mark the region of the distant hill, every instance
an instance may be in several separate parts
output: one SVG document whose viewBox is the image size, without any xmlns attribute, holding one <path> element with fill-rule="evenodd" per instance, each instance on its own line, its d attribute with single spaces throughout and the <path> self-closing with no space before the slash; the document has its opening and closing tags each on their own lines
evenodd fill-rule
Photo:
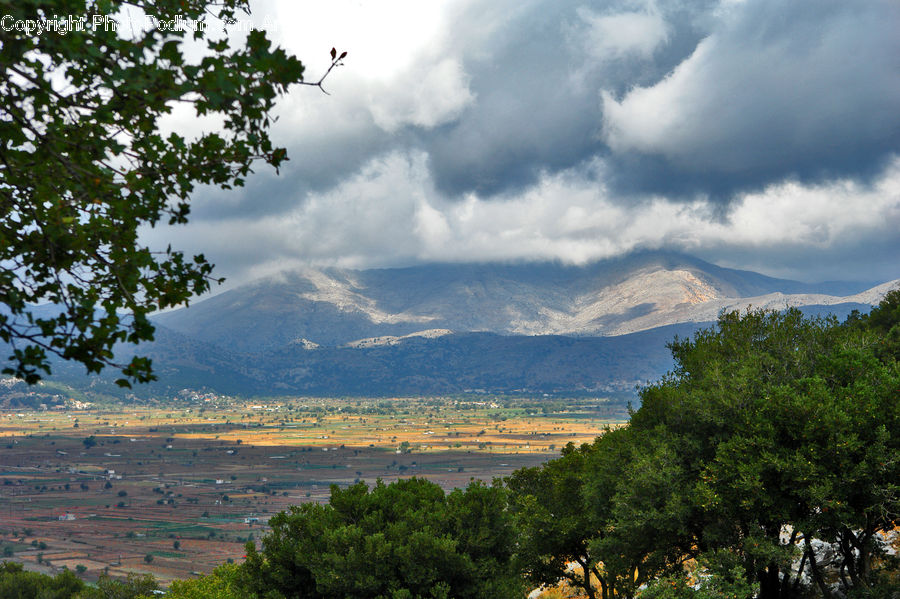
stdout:
<svg viewBox="0 0 900 599">
<path fill-rule="evenodd" d="M 643 252 L 628 257 L 581 266 L 567 266 L 554 263 L 528 264 L 438 264 L 406 268 L 365 270 L 329 269 L 291 272 L 252 283 L 178 310 L 157 316 L 154 321 L 187 336 L 236 351 L 262 351 L 302 342 L 330 348 L 377 337 L 398 337 L 437 329 L 454 332 L 490 332 L 503 335 L 607 336 L 635 332 L 678 323 L 713 321 L 722 309 L 740 309 L 750 305 L 775 308 L 846 303 L 869 304 L 880 300 L 879 291 L 866 292 L 870 284 L 826 283 L 815 285 L 771 278 L 756 273 L 722 268 L 689 256 L 662 252 Z"/>
<path fill-rule="evenodd" d="M 676 335 L 691 335 L 698 325 L 674 325 L 633 334 L 610 337 L 506 336 L 489 333 L 461 333 L 432 338 L 412 336 L 385 345 L 332 347 L 307 349 L 300 343 L 265 352 L 244 354 L 226 351 L 160 328 L 155 342 L 139 346 L 140 354 L 152 357 L 158 382 L 138 386 L 126 393 L 146 397 L 172 397 L 182 389 L 205 389 L 225 394 L 248 396 L 299 395 L 340 396 L 389 396 L 473 393 L 558 394 L 632 394 L 637 386 L 656 379 L 672 366 L 666 343 Z M 86 377 L 81 366 L 69 363 L 55 363 L 53 380 L 108 395 L 125 394 L 111 383 L 116 376 L 113 370 L 100 376 Z M 117 354 L 125 361 L 134 349 L 124 345 Z"/>
<path fill-rule="evenodd" d="M 447 264 L 359 271 L 343 269 L 303 270 L 260 280 L 178 310 L 156 316 L 156 341 L 139 347 L 139 352 L 152 358 L 160 380 L 136 393 L 171 395 L 183 388 L 205 388 L 228 394 L 402 395 L 477 392 L 508 393 L 592 393 L 627 392 L 664 374 L 672 366 L 666 342 L 711 324 L 722 310 L 797 306 L 811 314 L 832 313 L 843 319 L 853 308 L 865 312 L 900 281 L 877 285 L 833 282 L 815 285 L 771 278 L 753 272 L 725 269 L 685 255 L 657 252 L 642 253 L 580 267 L 555 264 Z M 58 364 L 54 377 L 82 387 L 88 384 L 111 392 L 110 377 L 86 380 L 79 365 Z M 124 345 L 116 352 L 123 361 L 135 348 Z"/>
</svg>

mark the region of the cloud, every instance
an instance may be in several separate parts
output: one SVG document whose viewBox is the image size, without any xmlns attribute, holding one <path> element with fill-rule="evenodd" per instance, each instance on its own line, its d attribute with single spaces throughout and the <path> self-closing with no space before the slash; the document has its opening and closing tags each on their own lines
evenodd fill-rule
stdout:
<svg viewBox="0 0 900 599">
<path fill-rule="evenodd" d="M 510 199 L 498 201 L 472 194 L 453 202 L 444 199 L 431 178 L 425 153 L 406 154 L 394 152 L 373 159 L 345 182 L 327 193 L 315 194 L 290 213 L 247 221 L 239 220 L 192 225 L 189 239 L 178 240 L 227 261 L 234 284 L 291 266 L 314 264 L 362 268 L 427 262 L 552 260 L 580 264 L 641 249 L 664 249 L 684 251 L 721 264 L 758 270 L 767 274 L 805 280 L 827 279 L 882 280 L 900 277 L 896 260 L 900 247 L 900 157 L 896 157 L 870 186 L 844 178 L 812 185 L 791 181 L 770 185 L 759 192 L 742 194 L 726 218 L 715 218 L 716 207 L 705 199 L 686 202 L 651 196 L 638 204 L 619 204 L 609 188 L 596 183 L 607 167 L 599 160 L 584 168 L 543 175 L 534 186 Z"/>
<path fill-rule="evenodd" d="M 895 278 L 900 247 L 898 204 L 900 137 L 900 39 L 891 26 L 900 20 L 900 5 L 890 0 L 850 4 L 833 0 L 655 2 L 651 0 L 502 0 L 394 1 L 375 4 L 349 0 L 312 4 L 270 1 L 255 5 L 253 19 L 276 24 L 271 36 L 304 59 L 310 80 L 326 70 L 331 46 L 350 52 L 345 65 L 328 76 L 328 97 L 312 87 L 296 88 L 279 103 L 274 142 L 287 147 L 290 158 L 279 177 L 261 168 L 244 189 L 226 193 L 204 188 L 194 199 L 191 224 L 186 229 L 147 232 L 147 240 L 208 254 L 235 283 L 291 265 L 308 264 L 378 267 L 430 261 L 549 260 L 582 263 L 644 248 L 678 249 L 719 263 L 802 279 Z M 174 115 L 187 131 L 197 127 L 183 115 Z"/>
<path fill-rule="evenodd" d="M 608 14 L 598 14 L 587 9 L 582 9 L 578 11 L 580 17 L 588 23 L 589 29 L 586 41 L 586 49 L 597 61 L 608 61 L 622 58 L 633 54 L 645 59 L 651 57 L 655 50 L 668 39 L 668 25 L 654 6 L 645 11 L 633 11 Z"/>
<path fill-rule="evenodd" d="M 459 61 L 449 58 L 433 63 L 419 64 L 403 76 L 370 91 L 369 106 L 376 124 L 388 133 L 393 133 L 403 126 L 408 125 L 429 129 L 455 120 L 466 106 L 472 103 L 474 96 L 468 86 L 468 79 Z"/>
<path fill-rule="evenodd" d="M 870 175 L 883 166 L 885 158 L 900 148 L 900 71 L 895 57 L 900 54 L 900 36 L 896 36 L 895 25 L 900 19 L 898 4 L 879 1 L 852 6 L 842 2 L 761 2 L 733 4 L 719 15 L 709 36 L 699 43 L 694 52 L 662 80 L 652 85 L 633 88 L 618 101 L 611 92 L 603 92 L 603 139 L 615 154 L 639 154 L 662 158 L 671 175 L 682 175 L 700 191 L 753 189 L 788 176 L 819 180 L 837 175 Z"/>
</svg>

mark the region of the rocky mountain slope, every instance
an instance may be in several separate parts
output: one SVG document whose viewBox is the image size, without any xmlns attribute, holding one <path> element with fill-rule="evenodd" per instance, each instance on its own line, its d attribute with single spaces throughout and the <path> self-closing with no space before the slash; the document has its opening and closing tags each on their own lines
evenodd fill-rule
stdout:
<svg viewBox="0 0 900 599">
<path fill-rule="evenodd" d="M 486 332 L 508 335 L 608 336 L 636 332 L 667 325 L 713 321 L 721 310 L 743 309 L 749 306 L 779 309 L 798 306 L 876 303 L 891 284 L 870 290 L 866 284 L 829 283 L 814 285 L 770 278 L 752 272 L 724 269 L 689 256 L 659 252 L 647 252 L 581 267 L 552 264 L 485 264 L 437 265 L 358 271 L 342 269 L 311 270 L 287 273 L 240 287 L 183 309 L 158 316 L 156 322 L 179 333 L 237 351 L 261 351 L 299 343 L 307 347 L 335 347 L 350 344 L 371 345 L 410 335 L 434 336 L 447 333 Z"/>
<path fill-rule="evenodd" d="M 797 306 L 809 313 L 834 313 L 841 319 L 854 309 L 867 310 L 900 281 L 879 285 L 840 283 L 808 284 L 770 278 L 751 272 L 725 269 L 685 255 L 649 252 L 581 267 L 552 264 L 488 264 L 438 265 L 361 271 L 329 269 L 287 273 L 237 288 L 156 318 L 156 342 L 138 347 L 137 352 L 152 358 L 159 382 L 134 389 L 139 395 L 166 396 L 186 387 L 242 395 L 393 395 L 480 392 L 507 393 L 633 393 L 635 386 L 658 378 L 673 365 L 665 343 L 712 323 L 722 310 Z M 53 368 L 59 380 L 114 392 L 114 371 L 100 378 L 85 379 L 82 367 L 62 362 Z M 120 346 L 116 356 L 123 362 L 136 349 L 132 346 Z"/>
</svg>

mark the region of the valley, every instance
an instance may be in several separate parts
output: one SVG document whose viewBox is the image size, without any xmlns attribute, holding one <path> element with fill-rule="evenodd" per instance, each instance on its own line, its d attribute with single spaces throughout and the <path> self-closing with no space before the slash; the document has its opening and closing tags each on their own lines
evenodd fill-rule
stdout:
<svg viewBox="0 0 900 599">
<path fill-rule="evenodd" d="M 35 570 L 51 573 L 66 567 L 94 580 L 102 571 L 121 578 L 129 572 L 150 573 L 163 582 L 207 572 L 220 563 L 243 558 L 245 541 L 258 540 L 266 533 L 268 518 L 294 504 L 328 500 L 330 486 L 363 481 L 370 485 L 415 476 L 427 478 L 447 489 L 465 486 L 472 479 L 489 480 L 552 459 L 566 443 L 590 442 L 608 426 L 616 426 L 628 419 L 625 405 L 600 398 L 562 399 L 490 397 L 355 398 L 345 399 L 306 398 L 244 401 L 197 393 L 177 403 L 104 407 L 80 405 L 81 409 L 8 411 L 0 415 L 0 551 Z"/>
</svg>

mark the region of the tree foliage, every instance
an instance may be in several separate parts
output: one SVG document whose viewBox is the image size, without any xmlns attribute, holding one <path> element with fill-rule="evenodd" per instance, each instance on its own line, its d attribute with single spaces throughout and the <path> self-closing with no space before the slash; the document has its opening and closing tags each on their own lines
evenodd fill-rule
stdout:
<svg viewBox="0 0 900 599">
<path fill-rule="evenodd" d="M 84 588 L 84 584 L 73 572 L 66 570 L 53 577 L 38 573 L 24 571 L 21 564 L 10 562 L 0 563 L 0 597 L 7 599 L 69 599 Z"/>
<path fill-rule="evenodd" d="M 900 511 L 900 377 L 895 338 L 900 338 L 900 292 L 892 292 L 868 316 L 854 315 L 843 324 L 831 318 L 805 318 L 798 310 L 722 314 L 716 326 L 670 344 L 676 367 L 667 377 L 641 390 L 641 405 L 625 428 L 608 433 L 590 445 L 566 448 L 561 457 L 540 468 L 521 470 L 508 480 L 520 526 L 520 557 L 531 580 L 545 583 L 567 578 L 584 587 L 589 597 L 595 596 L 589 581 L 570 569 L 571 561 L 595 575 L 602 597 L 718 597 L 784 599 L 813 593 L 826 597 L 879 595 L 875 590 L 898 581 L 878 539 L 898 526 Z"/>
<path fill-rule="evenodd" d="M 124 580 L 115 579 L 104 573 L 100 577 L 94 587 L 87 587 L 80 593 L 76 595 L 74 599 L 148 599 L 161 588 L 155 578 L 149 574 L 143 574 L 129 573 Z"/>
<path fill-rule="evenodd" d="M 342 490 L 333 485 L 329 505 L 309 504 L 294 507 L 269 521 L 273 531 L 264 539 L 261 552 L 248 543 L 248 555 L 244 568 L 247 591 L 261 597 L 360 598 L 511 598 L 522 591 L 522 582 L 512 565 L 514 534 L 506 509 L 505 489 L 474 482 L 464 490 L 456 490 L 447 496 L 437 484 L 413 478 L 386 485 L 379 482 L 370 491 L 363 482 Z"/>
<path fill-rule="evenodd" d="M 209 289 L 212 266 L 202 254 L 190 257 L 170 248 L 155 252 L 140 242 L 139 227 L 186 223 L 192 194 L 199 184 L 228 189 L 243 185 L 256 160 L 278 167 L 286 158 L 286 151 L 273 145 L 268 134 L 275 100 L 292 84 L 302 82 L 303 64 L 270 42 L 262 31 L 250 30 L 243 45 L 236 47 L 210 33 L 215 27 L 146 27 L 125 22 L 120 10 L 127 5 L 161 22 L 230 23 L 249 10 L 247 0 L 162 0 L 125 2 L 121 0 L 21 0 L 0 2 L 7 27 L 0 28 L 0 339 L 12 346 L 11 364 L 3 371 L 33 382 L 50 372 L 50 355 L 82 363 L 92 373 L 114 363 L 113 345 L 153 339 L 153 328 L 146 315 L 155 310 L 178 305 Z M 178 105 L 189 106 L 199 118 L 211 117 L 220 121 L 222 129 L 193 138 L 161 129 L 162 120 Z M 120 384 L 153 379 L 150 360 L 137 357 L 121 367 Z M 66 17 L 85 18 L 88 25 L 66 31 L 55 17 Z M 35 311 L 34 304 L 51 303 L 54 309 Z M 186 43 L 201 46 L 202 52 L 187 52 Z M 108 19 L 93 27 L 94 15 Z"/>
<path fill-rule="evenodd" d="M 192 580 L 174 580 L 167 594 L 168 599 L 248 599 L 247 594 L 242 583 L 240 568 L 237 564 L 223 564 L 215 569 L 211 574 Z"/>
<path fill-rule="evenodd" d="M 150 599 L 154 591 L 160 590 L 159 585 L 152 575 L 129 574 L 125 580 L 116 580 L 105 574 L 101 575 L 95 586 L 88 586 L 72 572 L 66 569 L 54 576 L 24 570 L 22 565 L 14 562 L 0 563 L 0 596 L 4 599 Z M 193 599 L 189 594 L 185 599 Z M 223 596 L 218 599 L 231 599 Z"/>
</svg>

